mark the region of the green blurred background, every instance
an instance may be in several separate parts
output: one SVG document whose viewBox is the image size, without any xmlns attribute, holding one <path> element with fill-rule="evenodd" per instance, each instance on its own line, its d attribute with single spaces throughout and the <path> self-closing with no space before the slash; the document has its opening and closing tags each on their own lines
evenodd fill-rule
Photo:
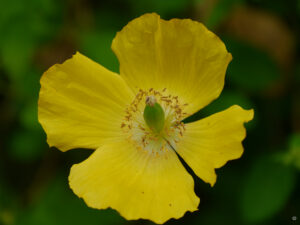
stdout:
<svg viewBox="0 0 300 225">
<path fill-rule="evenodd" d="M 45 133 L 37 121 L 37 102 L 39 90 L 39 80 L 43 72 L 53 64 L 62 62 L 77 50 L 114 71 L 118 71 L 118 62 L 110 48 L 111 42 L 116 33 L 131 20 L 147 12 L 157 12 L 165 19 L 176 18 L 191 18 L 202 22 L 210 29 L 220 36 L 233 56 L 227 72 L 225 88 L 220 98 L 191 118 L 198 119 L 224 109 L 233 104 L 238 104 L 247 109 L 255 108 L 255 119 L 247 125 L 248 136 L 244 142 L 245 152 L 240 160 L 233 161 L 217 171 L 218 179 L 214 188 L 195 177 L 195 191 L 201 199 L 199 211 L 187 214 L 179 220 L 170 220 L 167 224 L 237 225 L 250 224 L 277 225 L 300 224 L 300 131 L 300 82 L 299 35 L 300 1 L 242 0 L 117 0 L 106 1 L 86 0 L 0 0 L 0 193 L 0 225 L 71 225 L 153 224 L 148 221 L 126 221 L 113 210 L 96 210 L 88 208 L 69 188 L 67 178 L 71 165 L 82 161 L 90 155 L 91 151 L 82 149 L 62 153 L 55 148 L 51 149 L 47 146 Z"/>
</svg>

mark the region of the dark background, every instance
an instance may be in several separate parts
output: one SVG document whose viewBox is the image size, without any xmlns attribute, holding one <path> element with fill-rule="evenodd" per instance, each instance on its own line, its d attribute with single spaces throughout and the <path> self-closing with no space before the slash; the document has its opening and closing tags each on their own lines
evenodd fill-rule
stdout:
<svg viewBox="0 0 300 225">
<path fill-rule="evenodd" d="M 198 119 L 224 109 L 233 104 L 238 104 L 245 108 L 255 110 L 255 119 L 247 125 L 248 136 L 244 142 L 245 152 L 241 159 L 230 162 L 224 167 L 217 170 L 218 178 L 216 185 L 212 188 L 199 179 L 195 178 L 196 185 L 195 190 L 201 199 L 199 211 L 187 214 L 179 220 L 170 220 L 167 224 L 237 225 L 250 224 L 277 225 L 300 224 L 300 196 L 299 192 L 300 148 L 300 91 L 299 31 L 300 1 L 246 0 L 114 0 L 110 1 L 72 0 L 0 0 L 0 225 L 71 225 L 152 224 L 148 221 L 126 221 L 113 210 L 96 210 L 88 208 L 68 187 L 68 173 L 72 164 L 80 162 L 89 156 L 92 151 L 86 150 L 74 150 L 63 153 L 55 148 L 51 149 L 47 146 L 45 133 L 37 121 L 37 102 L 39 90 L 39 80 L 43 72 L 52 65 L 68 58 L 77 50 L 114 71 L 118 71 L 118 61 L 109 47 L 116 33 L 131 20 L 147 12 L 157 12 L 165 19 L 176 18 L 190 18 L 202 22 L 222 39 L 233 56 L 227 72 L 225 88 L 220 98 L 194 116 L 193 119 Z"/>
</svg>

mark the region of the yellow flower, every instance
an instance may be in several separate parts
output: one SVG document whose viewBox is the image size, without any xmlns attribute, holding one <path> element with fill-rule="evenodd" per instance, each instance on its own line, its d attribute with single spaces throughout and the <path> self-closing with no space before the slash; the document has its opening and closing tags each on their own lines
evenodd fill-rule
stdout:
<svg viewBox="0 0 300 225">
<path fill-rule="evenodd" d="M 195 122 L 183 124 L 182 120 L 205 106 L 218 97 L 223 88 L 226 69 L 232 58 L 219 38 L 199 23 L 188 19 L 173 19 L 169 21 L 162 20 L 157 14 L 146 14 L 128 23 L 113 41 L 112 48 L 120 61 L 120 75 L 108 70 L 79 53 L 63 63 L 52 66 L 41 78 L 41 88 L 39 100 L 39 120 L 47 134 L 47 142 L 63 151 L 75 148 L 96 149 L 86 161 L 72 166 L 69 178 L 69 184 L 75 194 L 84 199 L 88 206 L 99 209 L 114 208 L 125 218 L 131 220 L 142 218 L 151 220 L 157 223 L 163 223 L 169 219 L 182 217 L 186 211 L 196 211 L 200 200 L 194 193 L 194 183 L 191 176 L 182 165 L 177 154 L 191 167 L 197 176 L 213 186 L 216 181 L 215 169 L 221 167 L 229 160 L 240 158 L 243 152 L 242 141 L 246 135 L 243 124 L 253 118 L 253 110 L 245 110 L 236 105 L 213 115 Z M 157 111 L 152 111 L 155 105 Z"/>
</svg>

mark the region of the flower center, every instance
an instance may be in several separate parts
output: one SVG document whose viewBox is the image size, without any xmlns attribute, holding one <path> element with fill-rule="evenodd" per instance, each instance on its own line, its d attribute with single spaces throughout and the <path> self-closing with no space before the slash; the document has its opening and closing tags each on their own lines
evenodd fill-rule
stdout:
<svg viewBox="0 0 300 225">
<path fill-rule="evenodd" d="M 187 104 L 182 104 L 178 96 L 168 95 L 166 88 L 160 91 L 151 88 L 148 90 L 139 90 L 133 102 L 126 108 L 124 119 L 120 126 L 127 135 L 128 140 L 134 144 L 139 149 L 154 155 L 160 155 L 165 153 L 169 150 L 176 149 L 176 145 L 180 140 L 184 133 L 185 127 L 181 120 L 189 115 L 183 111 Z"/>
</svg>

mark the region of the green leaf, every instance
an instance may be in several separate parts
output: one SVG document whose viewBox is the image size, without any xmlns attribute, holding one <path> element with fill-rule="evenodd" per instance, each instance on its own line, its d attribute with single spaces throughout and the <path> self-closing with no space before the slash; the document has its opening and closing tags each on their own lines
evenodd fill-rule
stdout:
<svg viewBox="0 0 300 225">
<path fill-rule="evenodd" d="M 41 131 L 41 127 L 39 123 L 38 122 L 38 108 L 37 101 L 35 101 L 25 105 L 25 106 L 20 112 L 19 118 L 21 123 L 23 127 L 32 130 L 37 130 Z"/>
<path fill-rule="evenodd" d="M 1 178 L 0 180 L 0 200 L 1 198 L 0 205 L 0 224 L 6 225 L 10 225 L 14 224 L 15 216 L 15 206 L 16 196 L 12 194 L 10 189 L 3 185 L 5 184 L 1 183 Z"/>
<path fill-rule="evenodd" d="M 225 110 L 231 106 L 234 105 L 238 105 L 245 109 L 255 109 L 254 105 L 251 101 L 247 96 L 245 96 L 243 92 L 240 92 L 228 90 L 224 90 L 218 98 L 210 104 L 202 109 L 200 111 L 184 120 L 185 123 L 190 122 L 196 121 L 203 118 L 211 115 L 218 112 Z M 258 114 L 255 112 L 254 120 L 251 121 L 245 124 L 246 128 L 251 128 L 251 129 L 256 126 L 257 122 Z"/>
<path fill-rule="evenodd" d="M 62 18 L 59 14 L 62 12 L 61 7 L 64 4 L 56 4 L 54 0 L 31 0 L 26 2 L 17 0 L 4 1 L 0 0 L 0 5 L 5 8 L 0 15 L 0 62 L 10 78 L 15 80 L 20 78 L 26 76 L 27 72 L 33 64 L 33 60 L 35 52 L 40 45 L 43 42 L 56 34 L 56 30 L 61 23 L 58 21 Z"/>
<path fill-rule="evenodd" d="M 218 98 L 202 110 L 208 115 L 221 111 L 222 111 L 228 108 L 233 105 L 237 104 L 238 105 L 245 109 L 250 109 L 254 108 L 254 104 L 252 103 L 250 99 L 241 92 L 234 91 L 230 90 L 224 90 L 221 94 L 219 98 Z"/>
<path fill-rule="evenodd" d="M 300 154 L 300 133 L 294 133 L 291 137 L 289 143 L 289 148 L 296 151 Z"/>
<path fill-rule="evenodd" d="M 215 4 L 210 14 L 206 20 L 204 22 L 207 27 L 211 29 L 219 25 L 234 8 L 243 4 L 244 4 L 245 0 L 224 0 L 220 1 L 216 1 L 211 4 Z M 207 4 L 207 1 L 203 1 L 203 0 L 200 1 L 198 0 L 201 7 L 201 4 Z"/>
<path fill-rule="evenodd" d="M 251 223 L 258 223 L 270 218 L 284 208 L 295 186 L 296 174 L 292 167 L 289 167 L 274 160 L 274 158 L 267 157 L 263 157 L 256 160 L 245 179 L 244 186 L 241 191 L 240 202 L 241 215 L 244 221 Z"/>
<path fill-rule="evenodd" d="M 186 10 L 192 1 L 190 0 L 150 0 L 152 1 L 144 0 L 137 1 L 135 0 L 130 0 L 131 6 L 134 9 L 135 13 L 140 15 L 144 13 L 152 12 L 156 12 L 157 13 L 163 17 L 167 17 L 170 15 L 178 14 Z"/>
<path fill-rule="evenodd" d="M 296 168 L 300 170 L 300 133 L 295 133 L 290 137 L 289 144 L 289 151 L 284 153 L 280 155 L 283 160 L 287 165 L 291 165 L 296 167 Z"/>
<path fill-rule="evenodd" d="M 30 162 L 34 161 L 38 159 L 44 154 L 47 147 L 45 140 L 46 140 L 45 134 L 43 132 L 40 127 L 40 129 L 36 129 L 32 130 L 28 129 L 23 129 L 15 131 L 12 135 L 10 140 L 9 141 L 9 149 L 8 154 L 16 160 L 23 162 Z"/>
<path fill-rule="evenodd" d="M 116 57 L 111 49 L 111 44 L 116 32 L 107 30 L 105 31 L 98 31 L 92 30 L 94 31 L 84 32 L 82 33 L 80 39 L 80 52 L 81 52 L 102 65 L 107 68 L 115 72 L 119 71 L 118 70 L 118 61 Z"/>
<path fill-rule="evenodd" d="M 259 92 L 265 90 L 271 86 L 274 82 L 278 80 L 280 76 L 280 71 L 276 63 L 270 58 L 268 54 L 258 49 L 253 47 L 246 43 L 244 43 L 231 39 L 225 39 L 224 41 L 229 52 L 231 52 L 233 59 L 228 68 L 228 74 L 226 78 L 229 82 L 233 84 L 242 89 L 255 93 L 259 94 Z"/>
<path fill-rule="evenodd" d="M 17 213 L 19 201 L 18 203 L 18 196 L 13 188 L 6 183 L 6 179 L 3 179 L 7 177 L 7 170 L 3 170 L 1 167 L 0 178 L 0 224 L 3 225 L 14 225 L 15 218 Z M 5 177 L 4 175 L 5 172 Z"/>
<path fill-rule="evenodd" d="M 11 32 L 11 36 L 7 34 L 6 40 L 4 40 L 5 44 L 2 47 L 0 54 L 0 59 L 2 62 L 4 69 L 9 73 L 11 80 L 17 80 L 24 76 L 29 69 L 30 68 L 32 59 L 36 45 L 33 39 L 27 35 L 23 35 L 28 31 L 24 30 L 16 30 L 16 32 Z M 23 36 L 22 40 L 20 40 L 20 36 Z"/>
<path fill-rule="evenodd" d="M 228 90 L 224 90 L 221 94 L 219 98 L 218 98 L 202 110 L 200 111 L 203 116 L 202 117 L 202 118 L 213 114 L 227 109 L 228 108 L 233 105 L 238 105 L 245 109 L 255 109 L 254 105 L 248 97 L 241 92 L 234 91 Z M 255 127 L 257 123 L 259 115 L 255 110 L 255 114 L 254 119 L 245 124 L 245 125 L 247 129 L 251 129 Z"/>
<path fill-rule="evenodd" d="M 65 225 L 69 224 L 76 225 L 81 225 L 85 224 L 92 225 L 98 225 L 103 224 L 107 225 L 122 224 L 125 220 L 116 212 L 112 210 L 98 210 L 87 207 L 83 200 L 80 199 L 72 192 L 67 183 L 67 175 L 57 177 L 49 186 L 45 188 L 37 201 L 27 210 L 19 217 L 16 225 Z"/>
</svg>

